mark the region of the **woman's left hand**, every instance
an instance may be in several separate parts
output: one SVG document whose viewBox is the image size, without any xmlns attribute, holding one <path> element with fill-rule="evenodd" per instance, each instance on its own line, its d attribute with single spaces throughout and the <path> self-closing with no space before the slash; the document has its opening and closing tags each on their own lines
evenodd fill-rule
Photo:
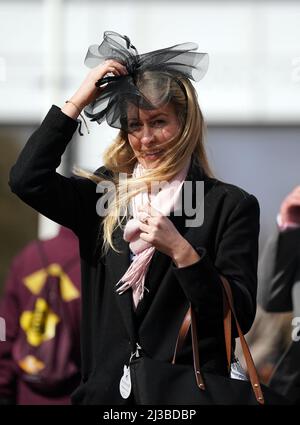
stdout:
<svg viewBox="0 0 300 425">
<path fill-rule="evenodd" d="M 188 241 L 181 235 L 171 221 L 152 206 L 149 204 L 139 208 L 139 212 L 143 213 L 142 216 L 147 216 L 146 222 L 140 222 L 140 238 L 148 242 L 161 252 L 169 256 L 178 264 L 178 260 L 180 257 L 180 263 L 183 257 L 190 257 L 193 251 L 195 259 L 195 254 L 200 258 Z"/>
</svg>

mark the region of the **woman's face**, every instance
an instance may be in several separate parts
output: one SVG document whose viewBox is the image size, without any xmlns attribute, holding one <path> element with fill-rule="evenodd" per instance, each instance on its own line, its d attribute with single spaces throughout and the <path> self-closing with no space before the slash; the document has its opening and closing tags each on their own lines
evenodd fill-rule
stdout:
<svg viewBox="0 0 300 425">
<path fill-rule="evenodd" d="M 127 112 L 128 126 L 128 140 L 138 160 L 144 168 L 155 168 L 162 154 L 166 148 L 163 145 L 178 134 L 181 128 L 179 120 L 173 104 L 168 104 L 154 110 L 150 110 L 138 109 L 135 105 L 130 105 Z"/>
</svg>

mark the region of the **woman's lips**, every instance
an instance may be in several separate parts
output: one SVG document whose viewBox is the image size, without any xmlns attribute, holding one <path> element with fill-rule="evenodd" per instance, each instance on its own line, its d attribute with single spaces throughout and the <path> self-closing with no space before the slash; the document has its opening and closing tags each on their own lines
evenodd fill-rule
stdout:
<svg viewBox="0 0 300 425">
<path fill-rule="evenodd" d="M 149 159 L 154 159 L 158 157 L 163 151 L 161 150 L 157 150 L 155 151 L 150 151 L 149 153 L 145 152 L 144 151 L 143 156 Z"/>
</svg>

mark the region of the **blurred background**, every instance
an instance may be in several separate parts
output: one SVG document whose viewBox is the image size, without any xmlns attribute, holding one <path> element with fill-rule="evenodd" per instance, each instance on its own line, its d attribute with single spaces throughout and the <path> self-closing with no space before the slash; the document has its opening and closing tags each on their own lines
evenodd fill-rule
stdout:
<svg viewBox="0 0 300 425">
<path fill-rule="evenodd" d="M 199 52 L 209 52 L 210 64 L 206 77 L 196 84 L 201 108 L 207 124 L 206 144 L 211 164 L 217 178 L 241 186 L 258 198 L 261 208 L 260 251 L 276 225 L 276 217 L 281 201 L 300 181 L 300 44 L 300 1 L 216 1 L 167 1 L 37 0 L 1 0 L 0 7 L 0 213 L 0 291 L 12 257 L 30 240 L 37 237 L 44 238 L 56 233 L 56 226 L 37 214 L 11 194 L 7 183 L 9 170 L 29 136 L 39 124 L 52 104 L 60 106 L 73 94 L 88 71 L 83 62 L 89 44 L 101 43 L 104 30 L 111 30 L 127 35 L 141 53 L 188 41 L 199 43 Z M 67 176 L 74 164 L 91 171 L 102 165 L 102 153 L 117 132 L 105 124 L 90 123 L 91 134 L 80 137 L 76 134 L 65 155 L 60 171 Z"/>
</svg>

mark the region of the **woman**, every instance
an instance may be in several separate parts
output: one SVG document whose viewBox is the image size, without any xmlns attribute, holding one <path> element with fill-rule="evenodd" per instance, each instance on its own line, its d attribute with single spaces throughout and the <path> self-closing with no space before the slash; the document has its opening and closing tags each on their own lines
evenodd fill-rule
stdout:
<svg viewBox="0 0 300 425">
<path fill-rule="evenodd" d="M 202 370 L 227 375 L 222 319 L 222 297 L 220 273 L 229 280 L 239 321 L 244 334 L 250 329 L 256 312 L 257 260 L 259 224 L 259 206 L 256 198 L 239 187 L 219 181 L 212 177 L 203 145 L 203 121 L 195 91 L 189 79 L 201 79 L 207 68 L 207 55 L 195 52 L 195 44 L 186 44 L 140 55 L 125 36 L 126 46 L 118 45 L 116 36 L 106 33 L 102 45 L 89 48 L 86 62 L 92 69 L 77 91 L 63 107 L 52 106 L 42 124 L 29 139 L 10 175 L 10 185 L 13 192 L 35 209 L 59 223 L 72 229 L 79 236 L 82 271 L 82 383 L 73 395 L 73 404 L 127 404 L 136 403 L 134 391 L 120 391 L 120 380 L 138 346 L 151 358 L 167 362 L 171 360 L 180 325 L 191 302 L 197 314 Z M 104 165 L 92 175 L 66 178 L 55 172 L 61 157 L 77 126 L 76 119 L 84 107 L 87 116 L 100 123 L 105 118 L 110 125 L 120 129 L 119 134 L 104 156 Z M 99 185 L 96 193 L 95 182 L 116 183 L 116 191 L 109 190 L 110 212 L 105 216 L 105 204 L 100 202 L 106 196 Z M 204 208 L 204 221 L 189 223 L 191 216 L 185 209 L 186 203 L 197 209 Z M 191 339 L 188 338 L 177 362 L 192 364 Z M 158 181 L 170 183 L 154 191 L 150 184 Z M 204 183 L 204 203 L 197 190 L 197 182 Z M 182 182 L 192 182 L 192 190 L 184 186 Z M 120 177 L 119 172 L 128 177 L 125 182 Z"/>
</svg>

